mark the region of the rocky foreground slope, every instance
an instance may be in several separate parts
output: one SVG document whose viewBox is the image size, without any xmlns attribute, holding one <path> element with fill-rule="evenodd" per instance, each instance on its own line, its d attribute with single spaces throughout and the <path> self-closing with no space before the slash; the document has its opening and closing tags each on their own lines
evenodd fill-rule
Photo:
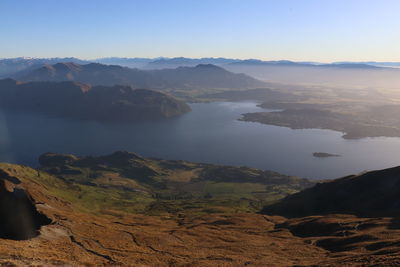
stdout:
<svg viewBox="0 0 400 267">
<path fill-rule="evenodd" d="M 71 155 L 45 154 L 40 158 L 41 168 L 37 170 L 18 165 L 0 164 L 0 216 L 9 218 L 0 225 L 0 264 L 16 265 L 113 266 L 345 266 L 395 266 L 400 263 L 400 222 L 394 217 L 364 218 L 353 215 L 326 214 L 288 219 L 284 217 L 268 214 L 257 214 L 257 203 L 265 205 L 290 193 L 309 187 L 312 183 L 306 180 L 248 168 L 240 168 L 176 161 L 169 161 L 144 158 L 132 153 L 119 152 L 108 156 L 79 158 Z M 24 221 L 19 215 L 24 213 Z"/>
</svg>

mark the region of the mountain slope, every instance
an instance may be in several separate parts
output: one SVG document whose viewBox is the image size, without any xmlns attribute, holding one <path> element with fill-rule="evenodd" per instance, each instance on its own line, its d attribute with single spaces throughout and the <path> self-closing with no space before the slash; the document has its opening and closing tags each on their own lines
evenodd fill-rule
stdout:
<svg viewBox="0 0 400 267">
<path fill-rule="evenodd" d="M 313 215 L 339 213 L 347 213 L 363 216 L 400 216 L 400 167 L 393 168 L 369 172 L 362 174 L 349 176 L 324 183 L 319 183 L 313 187 L 292 195 L 275 204 L 268 206 L 263 209 L 263 213 L 272 214 L 277 214 L 289 217 L 299 217 Z"/>
<path fill-rule="evenodd" d="M 183 114 L 184 113 L 190 111 L 190 107 L 183 102 L 163 93 L 145 89 L 133 89 L 127 86 L 115 86 L 111 87 L 101 86 L 90 86 L 74 82 L 33 82 L 23 83 L 10 79 L 0 80 L 0 107 L 7 109 L 35 111 L 44 113 L 51 116 L 55 116 L 68 117 L 82 119 L 124 121 L 130 121 L 167 118 Z"/>
<path fill-rule="evenodd" d="M 0 234 L 7 233 L 0 238 L 0 265 L 11 266 L 176 266 L 391 266 L 397 266 L 400 261 L 400 239 L 399 222 L 394 218 L 361 218 L 350 215 L 328 215 L 291 219 L 254 213 L 254 203 L 261 200 L 263 193 L 248 185 L 261 183 L 271 196 L 279 197 L 307 181 L 249 168 L 242 168 L 178 161 L 148 159 L 133 153 L 117 152 L 110 155 L 98 157 L 80 157 L 48 153 L 39 158 L 42 168 L 38 170 L 19 165 L 0 163 Z M 202 182 L 215 187 L 198 186 Z"/>
<path fill-rule="evenodd" d="M 254 214 L 215 214 L 210 211 L 204 216 L 189 216 L 182 214 L 176 217 L 166 216 L 147 216 L 122 210 L 128 210 L 131 203 L 139 203 L 144 201 L 140 198 L 132 199 L 135 191 L 117 190 L 80 184 L 23 166 L 7 164 L 0 164 L 0 180 L 6 180 L 6 187 L 0 187 L 12 195 L 22 192 L 27 195 L 34 209 L 32 215 L 40 213 L 51 221 L 42 224 L 32 239 L 21 240 L 17 242 L 12 238 L 0 238 L 0 250 L 2 254 L 0 265 L 11 266 L 151 266 L 218 266 L 241 265 L 264 266 L 267 261 L 276 266 L 287 266 L 296 260 L 303 262 L 315 262 L 326 252 L 319 248 L 307 245 L 299 238 L 293 237 L 283 240 L 280 233 L 269 234 L 274 228 L 274 224 L 283 220 Z M 91 205 L 91 209 L 82 209 L 80 203 Z M 24 231 L 23 226 L 18 226 L 14 229 Z M 113 208 L 119 207 L 120 211 Z"/>
<path fill-rule="evenodd" d="M 165 89 L 169 88 L 180 89 L 219 88 L 253 88 L 263 86 L 264 83 L 244 74 L 234 74 L 214 65 L 198 65 L 195 67 L 181 67 L 174 69 L 152 70 L 146 70 L 132 69 L 125 67 L 93 63 L 82 65 L 71 63 L 59 63 L 52 65 L 48 65 L 16 77 L 17 79 L 25 81 L 74 81 L 96 85 L 113 85 L 118 84 L 131 86 L 135 88 L 142 88 Z"/>
</svg>

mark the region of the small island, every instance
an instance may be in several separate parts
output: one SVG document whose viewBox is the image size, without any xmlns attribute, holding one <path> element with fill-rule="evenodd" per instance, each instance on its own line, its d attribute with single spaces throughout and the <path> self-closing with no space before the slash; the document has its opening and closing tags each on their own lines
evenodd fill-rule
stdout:
<svg viewBox="0 0 400 267">
<path fill-rule="evenodd" d="M 315 157 L 321 158 L 334 157 L 340 157 L 342 156 L 337 154 L 333 154 L 322 152 L 314 152 L 312 155 Z"/>
</svg>

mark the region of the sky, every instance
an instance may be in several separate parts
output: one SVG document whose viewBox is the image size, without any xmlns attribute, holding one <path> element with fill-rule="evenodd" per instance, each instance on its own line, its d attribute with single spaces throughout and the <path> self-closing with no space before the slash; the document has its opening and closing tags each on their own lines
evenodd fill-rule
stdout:
<svg viewBox="0 0 400 267">
<path fill-rule="evenodd" d="M 286 60 L 327 62 L 340 61 L 400 61 L 400 0 L 395 0 L 0 0 L 0 58 L 21 57 L 76 57 L 84 59 L 91 59 L 103 57 L 176 57 L 180 56 L 196 58 L 203 57 L 254 58 L 266 60 Z"/>
</svg>

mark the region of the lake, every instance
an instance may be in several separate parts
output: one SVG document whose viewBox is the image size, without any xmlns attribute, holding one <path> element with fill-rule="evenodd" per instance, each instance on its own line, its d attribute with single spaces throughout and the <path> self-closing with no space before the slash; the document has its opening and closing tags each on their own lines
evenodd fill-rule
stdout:
<svg viewBox="0 0 400 267">
<path fill-rule="evenodd" d="M 400 165 L 400 138 L 368 138 L 357 140 L 344 140 L 339 132 L 318 129 L 298 130 L 237 120 L 242 113 L 263 111 L 251 102 L 191 103 L 192 112 L 177 118 L 161 121 L 141 123 L 105 123 L 48 117 L 38 114 L 4 111 L 0 112 L 0 161 L 24 164 L 36 167 L 38 156 L 45 152 L 70 153 L 81 155 L 99 155 L 111 153 L 117 150 L 125 150 L 135 152 L 144 156 L 171 159 L 180 159 L 199 162 L 253 167 L 272 170 L 285 174 L 317 179 L 334 178 L 367 170 L 380 169 Z M 312 152 L 324 152 L 343 155 L 342 157 L 316 158 L 312 156 Z"/>
</svg>

